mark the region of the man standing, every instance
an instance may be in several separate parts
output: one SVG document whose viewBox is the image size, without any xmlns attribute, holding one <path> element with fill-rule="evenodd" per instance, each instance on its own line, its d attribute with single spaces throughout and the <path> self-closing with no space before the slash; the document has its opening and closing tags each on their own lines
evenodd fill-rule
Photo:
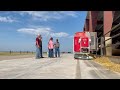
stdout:
<svg viewBox="0 0 120 90">
<path fill-rule="evenodd" d="M 40 36 L 39 33 L 36 39 L 36 59 L 39 59 L 41 55 L 40 54 L 41 49 L 40 46 Z"/>
<path fill-rule="evenodd" d="M 43 58 L 42 46 L 42 37 L 41 34 L 39 39 L 40 41 L 40 57 Z"/>
<path fill-rule="evenodd" d="M 55 57 L 58 57 L 56 56 L 60 57 L 60 44 L 58 40 L 59 39 L 56 39 L 55 46 Z"/>
</svg>

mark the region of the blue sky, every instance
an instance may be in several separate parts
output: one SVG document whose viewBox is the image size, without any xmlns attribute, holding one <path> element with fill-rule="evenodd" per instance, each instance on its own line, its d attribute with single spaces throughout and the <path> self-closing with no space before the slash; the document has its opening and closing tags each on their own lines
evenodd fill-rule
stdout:
<svg viewBox="0 0 120 90">
<path fill-rule="evenodd" d="M 47 45 L 48 41 L 51 36 L 55 39 L 58 38 L 60 42 L 61 46 L 60 50 L 63 51 L 72 51 L 73 49 L 73 37 L 74 33 L 79 31 L 83 31 L 83 28 L 87 12 L 85 11 L 0 11 L 0 51 L 7 51 L 11 50 L 16 51 L 35 51 L 35 39 L 37 34 L 41 34 L 43 38 L 43 51 L 47 51 Z"/>
</svg>

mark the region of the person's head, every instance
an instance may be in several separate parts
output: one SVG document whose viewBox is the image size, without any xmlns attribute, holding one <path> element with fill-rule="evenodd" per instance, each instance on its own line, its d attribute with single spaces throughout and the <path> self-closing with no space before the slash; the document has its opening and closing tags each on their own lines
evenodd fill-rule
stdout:
<svg viewBox="0 0 120 90">
<path fill-rule="evenodd" d="M 53 40 L 52 36 L 50 39 L 51 40 Z"/>
<path fill-rule="evenodd" d="M 42 36 L 39 34 L 36 36 L 39 38 Z"/>
<path fill-rule="evenodd" d="M 58 39 L 56 39 L 56 42 L 58 42 Z"/>
<path fill-rule="evenodd" d="M 39 34 L 36 36 L 41 39 L 42 39 L 42 36 Z"/>
</svg>

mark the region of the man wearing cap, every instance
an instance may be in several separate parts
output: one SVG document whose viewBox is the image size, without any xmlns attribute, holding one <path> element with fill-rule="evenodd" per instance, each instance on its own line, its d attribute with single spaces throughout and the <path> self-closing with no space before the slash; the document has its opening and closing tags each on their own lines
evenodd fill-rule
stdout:
<svg viewBox="0 0 120 90">
<path fill-rule="evenodd" d="M 57 38 L 56 41 L 54 45 L 55 49 L 55 57 L 58 57 L 56 56 L 60 57 L 60 44 Z"/>
</svg>

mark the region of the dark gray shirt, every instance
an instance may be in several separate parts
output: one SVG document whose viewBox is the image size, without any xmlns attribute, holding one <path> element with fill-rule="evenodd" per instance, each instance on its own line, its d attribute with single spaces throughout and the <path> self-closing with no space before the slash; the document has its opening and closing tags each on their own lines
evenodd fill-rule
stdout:
<svg viewBox="0 0 120 90">
<path fill-rule="evenodd" d="M 55 42 L 55 48 L 59 48 L 60 47 L 60 43 L 59 42 Z"/>
</svg>

